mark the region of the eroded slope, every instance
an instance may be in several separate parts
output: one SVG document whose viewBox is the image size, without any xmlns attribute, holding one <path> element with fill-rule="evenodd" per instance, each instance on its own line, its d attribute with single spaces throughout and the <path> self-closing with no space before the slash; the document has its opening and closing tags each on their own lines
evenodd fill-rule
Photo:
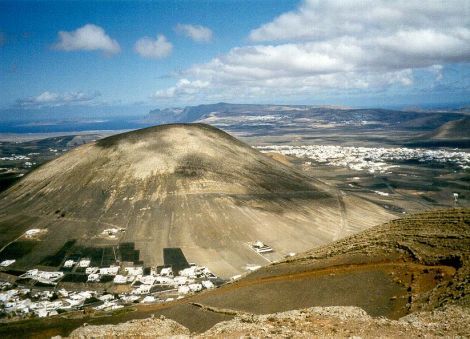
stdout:
<svg viewBox="0 0 470 339">
<path fill-rule="evenodd" d="M 334 240 L 390 219 L 392 215 L 375 205 L 354 197 L 343 197 L 336 190 L 263 155 L 250 147 L 216 128 L 201 124 L 179 124 L 159 126 L 117 135 L 81 146 L 40 167 L 0 196 L 0 247 L 16 240 L 29 228 L 48 228 L 47 235 L 28 252 L 16 259 L 18 268 L 43 263 L 45 257 L 57 255 L 68 241 L 76 240 L 76 246 L 117 246 L 121 243 L 133 243 L 145 266 L 163 264 L 162 251 L 164 247 L 181 247 L 188 260 L 208 267 L 218 275 L 229 277 L 244 271 L 246 264 L 265 265 L 270 261 L 251 250 L 247 244 L 258 239 L 270 244 L 276 250 L 271 259 L 279 260 L 289 252 L 299 252 Z M 100 233 L 109 228 L 124 229 L 117 238 L 102 237 Z"/>
</svg>

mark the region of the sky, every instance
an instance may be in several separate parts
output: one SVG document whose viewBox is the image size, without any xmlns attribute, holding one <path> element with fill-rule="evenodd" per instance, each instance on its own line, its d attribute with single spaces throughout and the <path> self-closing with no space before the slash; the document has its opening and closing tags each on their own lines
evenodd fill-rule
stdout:
<svg viewBox="0 0 470 339">
<path fill-rule="evenodd" d="M 396 105 L 469 104 L 470 94 L 470 0 L 429 1 L 415 0 L 398 1 L 378 0 L 302 0 L 259 0 L 245 1 L 225 0 L 161 1 L 0 1 L 0 119 L 7 119 L 9 115 L 50 114 L 141 114 L 152 108 L 172 107 L 221 102 L 252 103 L 348 105 L 358 107 L 387 107 Z"/>
</svg>

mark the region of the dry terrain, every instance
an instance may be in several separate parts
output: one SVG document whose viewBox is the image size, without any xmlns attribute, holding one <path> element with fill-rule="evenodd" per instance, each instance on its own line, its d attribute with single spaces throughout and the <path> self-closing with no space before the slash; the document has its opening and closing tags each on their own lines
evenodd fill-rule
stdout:
<svg viewBox="0 0 470 339">
<path fill-rule="evenodd" d="M 142 305 L 113 314 L 89 313 L 55 317 L 43 321 L 34 320 L 8 324 L 0 328 L 0 334 L 5 336 L 13 333 L 42 337 L 56 335 L 68 336 L 73 329 L 85 323 L 90 324 L 72 335 L 89 333 L 87 326 L 124 323 L 129 320 L 164 316 L 181 324 L 192 333 L 207 336 L 275 335 L 294 336 L 326 335 L 348 337 L 354 335 L 374 337 L 379 334 L 384 336 L 457 335 L 468 336 L 468 324 L 470 301 L 470 209 L 447 209 L 417 214 L 393 221 L 263 268 L 237 281 L 209 291 L 166 304 Z M 150 335 L 158 335 L 158 330 L 149 326 Z M 90 327 L 95 334 L 101 333 L 99 328 Z"/>
<path fill-rule="evenodd" d="M 454 306 L 447 307 L 430 312 L 420 312 L 394 320 L 372 317 L 360 308 L 348 306 L 332 306 L 330 307 L 315 307 L 311 308 L 264 315 L 257 315 L 246 313 L 240 313 L 232 320 L 219 323 L 204 333 L 196 334 L 172 320 L 164 317 L 141 320 L 136 320 L 116 325 L 90 326 L 81 327 L 70 334 L 69 338 L 141 338 L 177 336 L 181 338 L 208 338 L 221 337 L 226 338 L 281 337 L 298 338 L 321 337 L 349 338 L 353 337 L 370 338 L 399 338 L 422 337 L 466 337 L 470 335 L 470 330 L 467 326 L 470 320 L 470 313 L 468 309 Z"/>
<path fill-rule="evenodd" d="M 0 195 L 0 249 L 10 245 L 23 248 L 14 257 L 5 259 L 17 259 L 14 269 L 24 269 L 37 265 L 59 267 L 65 256 L 82 251 L 83 247 L 112 248 L 113 260 L 127 260 L 119 255 L 121 244 L 132 244 L 140 260 L 147 266 L 163 264 L 162 249 L 169 247 L 180 247 L 188 260 L 208 267 L 218 275 L 226 278 L 244 272 L 247 264 L 262 265 L 281 259 L 290 252 L 300 252 L 332 241 L 394 218 L 394 214 L 372 203 L 353 195 L 345 196 L 335 188 L 280 162 L 273 160 L 218 129 L 201 124 L 159 126 L 113 136 L 80 146 L 32 171 L 16 184 Z M 25 231 L 32 228 L 47 229 L 47 236 L 39 241 L 23 243 L 21 237 Z M 271 245 L 275 252 L 267 256 L 259 256 L 248 245 L 256 239 Z M 116 237 L 103 237 L 101 232 L 111 228 L 122 230 Z"/>
</svg>

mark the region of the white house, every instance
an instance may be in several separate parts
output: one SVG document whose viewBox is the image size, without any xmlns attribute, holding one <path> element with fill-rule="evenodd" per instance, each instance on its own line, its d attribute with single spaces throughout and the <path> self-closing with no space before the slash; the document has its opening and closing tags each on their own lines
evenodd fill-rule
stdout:
<svg viewBox="0 0 470 339">
<path fill-rule="evenodd" d="M 100 270 L 99 269 L 98 267 L 87 267 L 85 271 L 86 274 L 91 274 L 96 273 Z"/>
<path fill-rule="evenodd" d="M 184 285 L 182 287 L 181 285 L 178 289 L 178 293 L 181 294 L 188 294 L 190 292 L 190 288 L 188 286 Z"/>
<path fill-rule="evenodd" d="M 262 242 L 258 240 L 252 244 L 252 248 L 258 253 L 265 253 L 274 251 L 272 249 L 272 248 Z"/>
<path fill-rule="evenodd" d="M 79 267 L 84 268 L 88 268 L 90 266 L 91 260 L 89 259 L 81 259 L 79 262 Z"/>
<path fill-rule="evenodd" d="M 207 280 L 206 281 L 202 281 L 201 283 L 203 287 L 207 289 L 211 289 L 215 287 L 215 286 L 211 281 Z"/>
<path fill-rule="evenodd" d="M 182 286 L 180 285 L 184 285 L 188 283 L 188 277 L 184 276 L 178 276 L 173 279 L 174 283 L 177 283 L 175 284 Z"/>
<path fill-rule="evenodd" d="M 142 303 L 151 303 L 156 301 L 156 298 L 152 296 L 147 296 L 143 298 Z"/>
<path fill-rule="evenodd" d="M 150 293 L 152 286 L 150 285 L 140 285 L 138 288 L 134 289 L 132 293 L 135 294 L 140 294 L 138 295 L 146 294 Z"/>
<path fill-rule="evenodd" d="M 73 260 L 66 260 L 63 266 L 65 268 L 70 268 L 74 266 L 76 262 Z"/>
<path fill-rule="evenodd" d="M 99 282 L 100 280 L 100 275 L 96 273 L 93 273 L 88 275 L 87 282 Z"/>
<path fill-rule="evenodd" d="M 128 275 L 136 276 L 139 275 L 143 275 L 143 267 L 125 267 L 125 271 L 126 271 Z"/>
<path fill-rule="evenodd" d="M 105 301 L 109 301 L 114 300 L 114 296 L 111 294 L 105 294 L 97 298 L 100 300 L 103 301 L 107 302 Z"/>
<path fill-rule="evenodd" d="M 119 267 L 117 266 L 109 266 L 111 267 L 101 268 L 99 270 L 99 274 L 102 275 L 116 275 L 118 273 L 119 269 Z"/>
<path fill-rule="evenodd" d="M 116 275 L 114 278 L 113 282 L 117 284 L 123 284 L 127 283 L 127 277 L 122 275 Z"/>
<path fill-rule="evenodd" d="M 153 285 L 157 279 L 157 277 L 149 275 L 145 276 L 141 276 L 139 279 L 139 280 L 142 284 L 149 285 Z"/>
<path fill-rule="evenodd" d="M 189 289 L 193 292 L 198 292 L 202 290 L 202 285 L 198 283 L 195 283 L 188 285 Z"/>
<path fill-rule="evenodd" d="M 64 273 L 56 271 L 57 272 L 40 271 L 37 269 L 31 269 L 33 270 L 29 270 L 25 273 L 19 276 L 20 278 L 31 279 L 48 283 L 49 282 L 54 282 L 58 280 L 63 277 Z"/>
<path fill-rule="evenodd" d="M 11 265 L 17 261 L 14 259 L 10 259 L 12 260 L 5 260 L 0 263 L 0 267 L 7 267 Z"/>
</svg>

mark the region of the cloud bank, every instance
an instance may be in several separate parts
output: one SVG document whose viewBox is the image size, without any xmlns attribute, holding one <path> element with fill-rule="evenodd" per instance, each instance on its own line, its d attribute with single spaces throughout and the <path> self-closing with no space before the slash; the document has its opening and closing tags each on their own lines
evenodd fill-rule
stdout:
<svg viewBox="0 0 470 339">
<path fill-rule="evenodd" d="M 155 40 L 149 37 L 144 37 L 140 39 L 135 43 L 134 48 L 135 52 L 141 56 L 145 58 L 158 59 L 164 58 L 170 55 L 174 46 L 167 40 L 165 36 L 160 34 Z"/>
<path fill-rule="evenodd" d="M 79 92 L 60 93 L 45 91 L 37 96 L 20 99 L 17 100 L 17 105 L 24 108 L 30 108 L 53 107 L 77 104 L 90 104 L 95 99 L 101 95 L 98 91 L 90 94 L 78 91 Z"/>
<path fill-rule="evenodd" d="M 95 51 L 100 50 L 109 54 L 115 54 L 120 52 L 120 47 L 117 41 L 107 35 L 103 28 L 100 27 L 93 24 L 87 24 L 71 32 L 63 31 L 58 32 L 58 41 L 54 46 L 55 50 L 70 51 Z"/>
<path fill-rule="evenodd" d="M 195 65 L 184 71 L 175 86 L 157 91 L 155 98 L 183 98 L 195 95 L 196 90 L 209 100 L 265 97 L 306 96 L 324 93 L 345 93 L 353 91 L 381 91 L 391 88 L 409 87 L 415 85 L 415 70 L 436 74 L 436 79 L 442 78 L 442 71 L 446 64 L 470 62 L 470 4 L 464 0 L 432 1 L 423 2 L 416 0 L 399 1 L 371 0 L 358 1 L 346 0 L 337 1 L 306 0 L 295 10 L 283 14 L 249 32 L 248 38 L 250 45 L 233 48 L 227 53 L 217 57 L 204 64 Z M 205 85 L 195 89 L 197 83 Z"/>
<path fill-rule="evenodd" d="M 301 40 L 327 40 L 336 38 L 340 36 L 354 36 L 360 38 L 375 36 L 391 36 L 397 31 L 410 31 L 435 28 L 439 31 L 451 30 L 457 27 L 468 28 L 469 21 L 468 17 L 469 5 L 465 0 L 450 0 L 446 1 L 430 0 L 425 2 L 414 0 L 398 0 L 394 1 L 380 0 L 334 0 L 330 1 L 314 0 L 305 0 L 296 10 L 285 13 L 271 21 L 251 31 L 248 37 L 254 42 L 270 41 Z"/>
</svg>

